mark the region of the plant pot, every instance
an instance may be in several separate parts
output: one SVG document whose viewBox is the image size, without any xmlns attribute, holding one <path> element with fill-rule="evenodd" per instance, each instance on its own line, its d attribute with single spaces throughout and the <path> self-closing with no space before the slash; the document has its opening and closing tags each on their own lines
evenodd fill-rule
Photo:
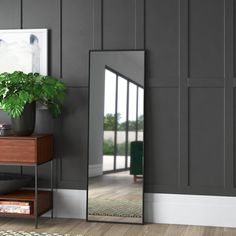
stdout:
<svg viewBox="0 0 236 236">
<path fill-rule="evenodd" d="M 36 102 L 31 102 L 33 103 L 27 103 L 21 116 L 22 117 L 17 118 L 13 118 L 11 119 L 12 123 L 12 129 L 15 135 L 16 134 L 18 136 L 29 136 L 34 132 L 35 126 L 36 107 Z"/>
</svg>

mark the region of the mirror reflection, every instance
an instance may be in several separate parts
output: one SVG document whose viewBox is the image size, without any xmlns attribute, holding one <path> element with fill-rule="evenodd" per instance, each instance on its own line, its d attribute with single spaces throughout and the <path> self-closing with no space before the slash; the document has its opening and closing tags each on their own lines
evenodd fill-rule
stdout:
<svg viewBox="0 0 236 236">
<path fill-rule="evenodd" d="M 89 166 L 87 219 L 93 221 L 125 222 L 126 223 L 143 223 L 143 175 L 144 147 L 143 143 L 144 121 L 144 51 L 90 51 L 90 85 L 89 150 Z"/>
</svg>

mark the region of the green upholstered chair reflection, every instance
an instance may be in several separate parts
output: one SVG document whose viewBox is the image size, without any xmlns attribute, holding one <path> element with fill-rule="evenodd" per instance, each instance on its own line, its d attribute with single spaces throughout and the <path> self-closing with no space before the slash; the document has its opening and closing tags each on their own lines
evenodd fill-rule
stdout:
<svg viewBox="0 0 236 236">
<path fill-rule="evenodd" d="M 143 141 L 134 141 L 130 143 L 131 147 L 130 148 L 130 154 L 131 158 L 130 169 L 130 174 L 134 176 L 134 182 L 136 182 L 138 178 L 143 178 L 143 155 L 144 157 L 143 150 Z"/>
</svg>

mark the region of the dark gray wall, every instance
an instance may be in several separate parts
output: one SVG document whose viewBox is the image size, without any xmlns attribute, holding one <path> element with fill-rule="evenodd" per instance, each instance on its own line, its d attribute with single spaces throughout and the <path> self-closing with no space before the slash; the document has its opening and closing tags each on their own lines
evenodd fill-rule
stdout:
<svg viewBox="0 0 236 236">
<path fill-rule="evenodd" d="M 58 187 L 86 189 L 87 134 L 88 88 L 88 49 L 147 49 L 146 78 L 147 85 L 146 92 L 146 156 L 146 171 L 145 188 L 146 192 L 186 193 L 197 194 L 235 195 L 236 179 L 235 148 L 235 118 L 236 112 L 235 98 L 236 76 L 235 63 L 235 22 L 235 0 L 93 0 L 0 0 L 0 28 L 36 28 L 45 27 L 51 29 L 50 66 L 51 74 L 62 77 L 69 87 L 67 100 L 64 106 L 62 118 L 54 122 L 45 111 L 38 111 L 37 131 L 54 132 L 56 139 L 57 174 Z M 1 112 L 0 119 L 5 116 Z"/>
</svg>

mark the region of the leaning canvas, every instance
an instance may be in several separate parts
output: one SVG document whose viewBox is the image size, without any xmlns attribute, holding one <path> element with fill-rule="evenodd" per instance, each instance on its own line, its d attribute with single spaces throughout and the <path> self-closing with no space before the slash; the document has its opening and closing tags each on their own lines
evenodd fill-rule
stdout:
<svg viewBox="0 0 236 236">
<path fill-rule="evenodd" d="M 22 71 L 26 73 L 32 72 L 47 75 L 48 69 L 47 67 L 48 63 L 47 53 L 48 51 L 48 33 L 47 29 L 23 29 L 21 30 L 0 30 L 0 73 L 7 72 Z"/>
</svg>

